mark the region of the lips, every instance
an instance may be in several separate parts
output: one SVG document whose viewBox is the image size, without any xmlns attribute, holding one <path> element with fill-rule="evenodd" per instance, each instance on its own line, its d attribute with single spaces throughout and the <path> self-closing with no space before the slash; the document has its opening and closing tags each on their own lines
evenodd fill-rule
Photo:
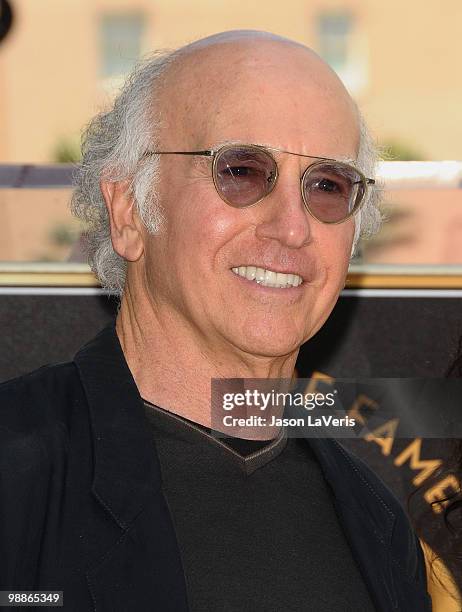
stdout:
<svg viewBox="0 0 462 612">
<path fill-rule="evenodd" d="M 297 274 L 279 272 L 269 269 L 249 265 L 230 268 L 233 273 L 263 286 L 268 287 L 284 289 L 284 288 L 297 287 L 303 282 L 302 277 Z"/>
</svg>

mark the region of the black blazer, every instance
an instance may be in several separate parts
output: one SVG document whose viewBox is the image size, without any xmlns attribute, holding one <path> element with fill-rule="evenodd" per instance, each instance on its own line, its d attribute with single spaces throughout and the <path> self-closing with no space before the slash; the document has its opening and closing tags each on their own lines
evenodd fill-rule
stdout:
<svg viewBox="0 0 462 612">
<path fill-rule="evenodd" d="M 184 612 L 188 610 L 184 575 L 171 517 L 161 489 L 160 466 L 144 413 L 141 399 L 112 324 L 79 351 L 72 362 L 48 366 L 0 385 L 0 590 L 63 590 L 65 611 L 132 612 Z M 310 444 L 332 489 L 339 519 L 375 605 L 378 611 L 426 612 L 431 610 L 431 602 L 426 590 L 425 568 L 422 551 L 400 504 L 375 474 L 337 442 L 331 439 L 309 439 Z"/>
</svg>

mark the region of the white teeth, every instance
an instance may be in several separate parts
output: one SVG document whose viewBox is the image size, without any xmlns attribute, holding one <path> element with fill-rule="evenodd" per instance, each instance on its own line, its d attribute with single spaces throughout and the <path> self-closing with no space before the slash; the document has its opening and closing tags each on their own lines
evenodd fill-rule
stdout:
<svg viewBox="0 0 462 612">
<path fill-rule="evenodd" d="M 265 269 L 257 267 L 256 270 L 256 276 L 254 280 L 258 283 L 264 283 L 265 279 Z"/>
<path fill-rule="evenodd" d="M 287 274 L 274 271 L 253 266 L 241 266 L 232 268 L 232 270 L 235 274 L 253 281 L 264 286 L 269 287 L 279 288 L 296 287 L 302 283 L 303 279 L 298 274 Z"/>
<path fill-rule="evenodd" d="M 271 285 L 272 286 L 275 284 L 276 280 L 277 273 L 269 270 L 265 270 L 265 274 L 264 283 L 267 286 Z"/>
<path fill-rule="evenodd" d="M 246 273 L 245 275 L 248 280 L 254 280 L 256 276 L 256 267 L 254 266 L 247 266 L 246 269 Z"/>
</svg>

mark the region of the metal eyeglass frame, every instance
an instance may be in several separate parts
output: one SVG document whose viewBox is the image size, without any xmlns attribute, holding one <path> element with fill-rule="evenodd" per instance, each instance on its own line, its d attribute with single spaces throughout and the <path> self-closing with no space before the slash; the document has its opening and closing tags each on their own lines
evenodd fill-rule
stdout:
<svg viewBox="0 0 462 612">
<path fill-rule="evenodd" d="M 215 188 L 220 198 L 233 208 L 248 208 L 257 204 L 272 193 L 276 185 L 279 174 L 278 164 L 271 152 L 285 153 L 301 157 L 318 160 L 318 161 L 308 166 L 303 173 L 300 180 L 300 190 L 305 207 L 309 214 L 318 221 L 325 224 L 339 224 L 344 222 L 359 211 L 365 201 L 368 185 L 375 185 L 375 179 L 368 178 L 352 164 L 331 158 L 323 157 L 291 152 L 283 149 L 254 144 L 228 143 L 213 149 L 194 151 L 146 151 L 144 156 L 161 155 L 177 155 L 206 156 L 212 158 L 212 176 Z M 275 166 L 275 175 L 269 191 L 256 201 L 248 205 L 238 207 L 224 197 L 218 186 L 216 175 L 217 160 L 220 154 L 229 149 L 237 147 L 266 153 L 273 161 Z M 311 209 L 307 200 L 303 186 L 305 178 L 312 170 L 325 162 L 325 161 L 332 162 L 352 170 L 358 174 L 364 187 L 364 194 L 359 204 L 351 210 L 347 216 L 338 221 L 324 221 L 318 218 Z"/>
</svg>

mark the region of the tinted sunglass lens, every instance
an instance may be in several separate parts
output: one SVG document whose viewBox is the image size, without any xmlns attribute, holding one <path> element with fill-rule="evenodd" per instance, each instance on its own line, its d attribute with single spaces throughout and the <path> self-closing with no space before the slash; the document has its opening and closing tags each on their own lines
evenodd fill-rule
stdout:
<svg viewBox="0 0 462 612">
<path fill-rule="evenodd" d="M 273 188 L 277 175 L 276 163 L 270 155 L 264 151 L 256 148 L 236 146 L 224 149 L 216 155 L 214 170 L 214 178 L 216 187 L 221 197 L 229 204 L 236 207 L 245 207 L 254 204 L 270 193 Z"/>
<path fill-rule="evenodd" d="M 363 177 L 352 166 L 341 164 L 323 163 L 310 166 L 305 173 L 303 180 L 303 185 L 305 200 L 309 209 L 316 218 L 325 223 L 337 223 L 345 219 L 360 206 L 365 193 L 365 183 Z"/>
</svg>

